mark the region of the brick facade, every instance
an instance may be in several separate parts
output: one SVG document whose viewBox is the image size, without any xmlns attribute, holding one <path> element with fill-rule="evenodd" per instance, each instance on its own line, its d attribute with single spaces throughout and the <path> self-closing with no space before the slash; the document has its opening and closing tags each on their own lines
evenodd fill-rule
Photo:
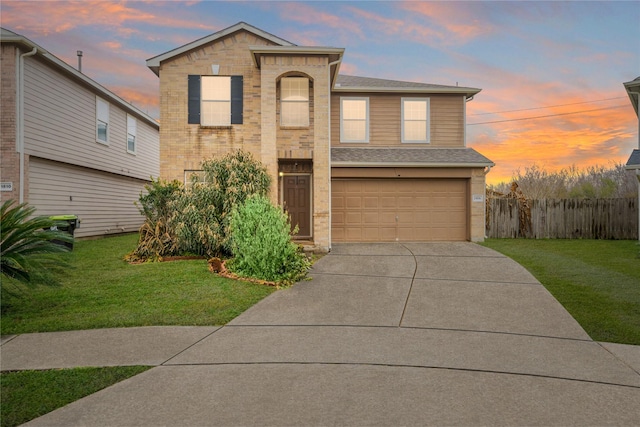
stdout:
<svg viewBox="0 0 640 427">
<path fill-rule="evenodd" d="M 15 46 L 6 44 L 2 44 L 1 48 L 0 77 L 0 111 L 2 111 L 0 118 L 0 181 L 12 183 L 13 191 L 0 191 L 0 201 L 3 202 L 10 199 L 19 200 L 20 187 L 19 180 L 19 174 L 20 156 L 17 150 L 16 143 L 17 132 L 16 125 L 16 52 Z"/>
<path fill-rule="evenodd" d="M 300 48 L 245 24 L 241 23 L 208 37 L 147 61 L 148 66 L 160 76 L 160 166 L 162 179 L 183 181 L 187 170 L 199 170 L 203 161 L 240 149 L 250 152 L 264 164 L 273 179 L 270 194 L 272 202 L 280 203 L 282 178 L 278 172 L 290 173 L 291 161 L 300 160 L 306 169 L 312 168 L 312 236 L 316 249 L 327 251 L 331 245 L 330 202 L 331 180 L 330 149 L 332 141 L 338 145 L 340 120 L 335 93 L 332 110 L 330 70 L 343 55 L 330 48 Z M 243 76 L 243 123 L 222 127 L 205 127 L 198 124 L 188 124 L 188 75 L 213 75 L 212 65 L 216 65 L 220 76 Z M 434 134 L 448 136 L 436 140 L 433 145 L 464 147 L 464 105 L 468 95 L 458 93 L 460 88 L 455 87 L 455 96 L 434 95 L 434 111 L 431 124 Z M 309 126 L 294 128 L 280 126 L 280 83 L 282 78 L 292 76 L 309 78 Z M 469 200 L 469 234 L 472 241 L 484 240 L 484 203 Z M 466 170 L 464 177 L 469 180 L 469 192 L 473 195 L 485 195 L 485 174 L 482 168 L 474 167 Z M 390 120 L 399 128 L 399 118 L 392 120 L 383 114 L 383 119 Z M 442 119 L 442 111 L 447 112 L 448 120 Z M 329 135 L 333 127 L 334 136 Z"/>
</svg>

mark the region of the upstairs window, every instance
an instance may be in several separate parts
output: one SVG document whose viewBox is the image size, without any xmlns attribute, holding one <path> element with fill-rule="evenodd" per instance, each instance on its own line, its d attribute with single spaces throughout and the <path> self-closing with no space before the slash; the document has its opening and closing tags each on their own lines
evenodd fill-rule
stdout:
<svg viewBox="0 0 640 427">
<path fill-rule="evenodd" d="M 302 77 L 287 77 L 281 79 L 280 104 L 280 116 L 281 126 L 292 127 L 309 127 L 309 79 Z"/>
<path fill-rule="evenodd" d="M 231 90 L 230 77 L 224 76 L 202 76 L 201 81 L 201 124 L 205 126 L 229 126 L 231 123 Z"/>
<path fill-rule="evenodd" d="M 218 126 L 225 127 L 235 124 L 242 124 L 243 120 L 243 76 L 209 76 L 189 75 L 188 80 L 188 123 L 204 126 Z"/>
<path fill-rule="evenodd" d="M 136 154 L 136 148 L 137 126 L 137 120 L 133 116 L 127 115 L 127 152 L 132 154 Z"/>
<path fill-rule="evenodd" d="M 430 143 L 430 138 L 429 103 L 429 98 L 402 98 L 402 131 L 402 143 Z"/>
<path fill-rule="evenodd" d="M 101 143 L 108 144 L 109 140 L 109 103 L 101 98 L 96 97 L 96 141 Z"/>
<path fill-rule="evenodd" d="M 369 142 L 369 98 L 352 98 L 344 97 L 340 99 L 341 105 L 340 111 L 341 115 L 340 130 L 340 142 Z"/>
</svg>

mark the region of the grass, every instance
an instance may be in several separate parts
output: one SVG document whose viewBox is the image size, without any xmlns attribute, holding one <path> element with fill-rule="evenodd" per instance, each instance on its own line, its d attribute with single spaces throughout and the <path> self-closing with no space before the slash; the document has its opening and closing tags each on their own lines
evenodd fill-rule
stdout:
<svg viewBox="0 0 640 427">
<path fill-rule="evenodd" d="M 1 427 L 11 427 L 19 425 L 70 403 L 151 368 L 144 366 L 130 366 L 128 367 L 83 368 L 56 370 L 7 372 L 0 374 L 1 422 Z"/>
<path fill-rule="evenodd" d="M 16 298 L 3 295 L 1 333 L 5 334 L 156 325 L 223 325 L 272 292 L 274 288 L 262 285 L 222 278 L 210 273 L 205 260 L 190 260 L 132 265 L 123 261 L 123 257 L 135 247 L 138 236 L 134 234 L 94 240 L 76 241 L 73 252 L 64 255 L 73 266 L 61 279 L 61 287 L 38 287 L 34 289 L 22 289 L 23 297 Z"/>
<path fill-rule="evenodd" d="M 521 264 L 531 272 L 553 295 L 581 325 L 593 340 L 600 341 L 640 345 L 640 248 L 637 241 L 589 240 L 541 240 L 519 239 L 490 239 L 485 241 L 484 245 L 508 256 Z"/>
</svg>

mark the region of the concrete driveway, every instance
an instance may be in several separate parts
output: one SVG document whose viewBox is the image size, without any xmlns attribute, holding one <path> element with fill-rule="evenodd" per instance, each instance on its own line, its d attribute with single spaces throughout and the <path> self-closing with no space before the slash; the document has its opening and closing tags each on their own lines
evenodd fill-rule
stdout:
<svg viewBox="0 0 640 427">
<path fill-rule="evenodd" d="M 273 294 L 224 327 L 211 330 L 151 370 L 28 423 L 35 426 L 107 425 L 112 426 L 299 425 L 640 425 L 640 354 L 637 347 L 605 345 L 591 341 L 584 331 L 536 279 L 517 263 L 491 250 L 471 243 L 435 243 L 427 244 L 336 244 L 333 251 L 315 264 L 309 280 Z"/>
</svg>

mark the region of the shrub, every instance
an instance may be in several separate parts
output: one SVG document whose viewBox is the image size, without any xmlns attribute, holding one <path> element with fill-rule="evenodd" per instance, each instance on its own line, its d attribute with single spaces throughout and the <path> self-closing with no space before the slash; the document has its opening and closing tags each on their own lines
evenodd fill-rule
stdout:
<svg viewBox="0 0 640 427">
<path fill-rule="evenodd" d="M 124 258 L 129 261 L 153 259 L 176 254 L 177 248 L 175 235 L 169 227 L 169 222 L 173 214 L 172 201 L 185 192 L 182 186 L 177 180 L 169 182 L 158 179 L 157 181 L 152 178 L 151 183 L 144 186 L 146 193 L 141 193 L 139 200 L 136 204 L 141 214 L 145 216 L 145 222 L 138 231 L 140 235 L 137 247 Z"/>
<path fill-rule="evenodd" d="M 269 192 L 270 179 L 265 167 L 248 152 L 236 151 L 221 158 L 208 160 L 203 163 L 204 182 L 193 182 L 188 190 L 177 196 L 170 206 L 175 210 L 170 221 L 170 227 L 178 238 L 176 243 L 179 251 L 211 256 L 229 255 L 231 251 L 229 226 L 231 213 L 234 207 L 240 205 L 251 195 L 265 195 Z"/>
<path fill-rule="evenodd" d="M 265 280 L 287 285 L 299 280 L 305 276 L 310 265 L 309 261 L 297 245 L 291 241 L 291 227 L 287 216 L 280 208 L 273 206 L 265 196 L 252 196 L 242 205 L 233 210 L 231 221 L 231 245 L 234 256 L 228 267 L 233 272 L 241 276 Z"/>
<path fill-rule="evenodd" d="M 57 285 L 58 281 L 52 273 L 71 266 L 54 255 L 68 251 L 67 247 L 53 242 L 53 240 L 61 242 L 73 242 L 73 237 L 67 233 L 49 229 L 56 223 L 50 219 L 42 216 L 32 217 L 35 212 L 35 207 L 29 207 L 26 203 L 15 205 L 15 200 L 8 200 L 2 204 L 0 211 L 0 273 L 10 280 L 2 280 L 2 291 L 11 293 L 7 286 L 11 282 L 14 286 L 17 282 L 29 285 L 41 284 L 52 285 Z"/>
</svg>

